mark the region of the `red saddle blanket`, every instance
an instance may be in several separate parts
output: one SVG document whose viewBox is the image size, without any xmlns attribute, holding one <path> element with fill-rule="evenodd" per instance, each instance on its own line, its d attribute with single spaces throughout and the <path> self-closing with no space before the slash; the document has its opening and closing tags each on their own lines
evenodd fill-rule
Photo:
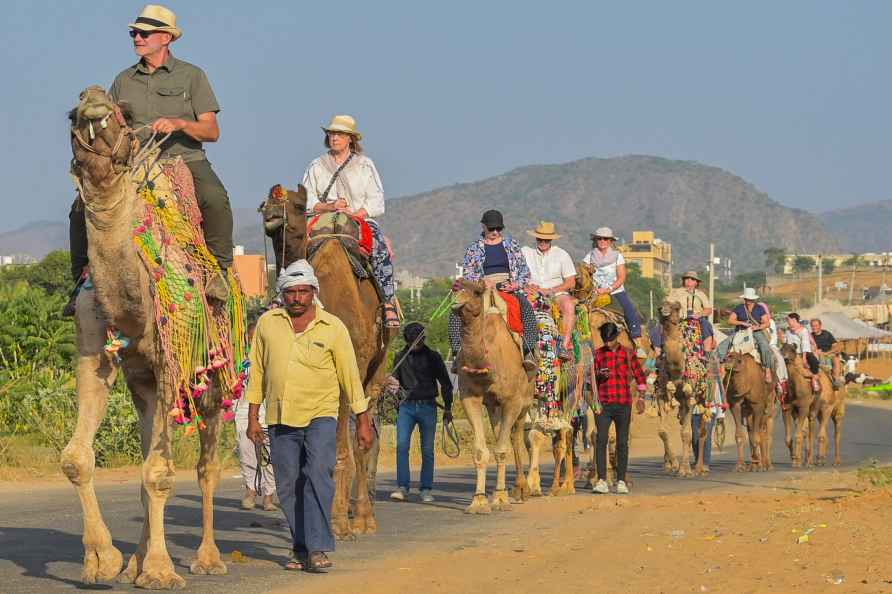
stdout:
<svg viewBox="0 0 892 594">
<path fill-rule="evenodd" d="M 307 234 L 311 239 L 315 236 L 331 235 L 352 238 L 366 257 L 370 256 L 373 246 L 373 236 L 371 228 L 366 220 L 341 213 L 324 213 L 312 217 L 307 224 Z"/>
<path fill-rule="evenodd" d="M 503 298 L 507 306 L 507 323 L 510 329 L 516 333 L 523 334 L 523 326 L 520 309 L 520 304 L 518 299 L 514 294 L 501 291 L 499 291 L 500 296 Z"/>
</svg>

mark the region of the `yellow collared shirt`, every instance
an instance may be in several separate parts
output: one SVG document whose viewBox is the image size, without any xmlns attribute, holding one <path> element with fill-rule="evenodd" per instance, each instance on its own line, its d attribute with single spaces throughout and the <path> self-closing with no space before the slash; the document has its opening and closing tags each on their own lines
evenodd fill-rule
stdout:
<svg viewBox="0 0 892 594">
<path fill-rule="evenodd" d="M 266 403 L 266 421 L 267 425 L 280 424 L 295 427 L 306 427 L 316 418 L 337 417 L 341 389 L 354 413 L 367 411 L 369 400 L 365 395 L 348 329 L 337 317 L 316 306 L 316 317 L 302 333 L 295 333 L 286 310 L 281 308 L 268 311 L 259 318 L 252 343 L 250 355 L 250 378 L 246 396 L 250 404 Z"/>
</svg>

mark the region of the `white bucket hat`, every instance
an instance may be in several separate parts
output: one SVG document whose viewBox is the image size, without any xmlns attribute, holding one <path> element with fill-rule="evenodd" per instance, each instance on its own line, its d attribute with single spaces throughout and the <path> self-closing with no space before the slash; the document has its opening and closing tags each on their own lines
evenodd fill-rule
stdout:
<svg viewBox="0 0 892 594">
<path fill-rule="evenodd" d="M 607 227 L 599 227 L 595 231 L 591 236 L 592 239 L 605 238 L 613 240 L 617 239 L 614 234 L 611 228 Z"/>
<path fill-rule="evenodd" d="M 750 287 L 746 287 L 744 293 L 739 297 L 745 300 L 755 301 L 759 299 L 759 297 L 756 293 L 754 288 Z"/>
<path fill-rule="evenodd" d="M 182 31 L 176 25 L 176 16 L 174 12 L 163 6 L 150 4 L 145 6 L 140 14 L 134 22 L 128 25 L 129 28 L 140 31 L 154 31 L 171 33 L 173 41 L 179 39 L 182 35 Z"/>
<path fill-rule="evenodd" d="M 357 141 L 362 140 L 362 135 L 357 129 L 356 121 L 352 116 L 346 115 L 334 115 L 328 126 L 323 126 L 322 129 L 326 132 L 339 132 L 348 134 L 354 136 Z"/>
</svg>

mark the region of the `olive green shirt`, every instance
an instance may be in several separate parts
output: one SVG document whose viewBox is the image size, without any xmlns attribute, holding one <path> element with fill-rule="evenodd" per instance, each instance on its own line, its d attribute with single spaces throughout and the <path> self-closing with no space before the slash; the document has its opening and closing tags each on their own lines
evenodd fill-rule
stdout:
<svg viewBox="0 0 892 594">
<path fill-rule="evenodd" d="M 115 101 L 127 103 L 133 115 L 133 126 L 137 127 L 150 124 L 162 117 L 197 121 L 200 114 L 220 111 L 219 105 L 206 75 L 200 68 L 169 55 L 167 60 L 151 74 L 142 61 L 121 72 L 115 79 L 109 91 Z M 202 144 L 182 131 L 176 131 L 163 145 L 161 154 L 165 157 L 180 156 L 187 162 L 206 159 Z M 152 133 L 148 129 L 139 133 L 140 139 L 147 139 Z"/>
</svg>

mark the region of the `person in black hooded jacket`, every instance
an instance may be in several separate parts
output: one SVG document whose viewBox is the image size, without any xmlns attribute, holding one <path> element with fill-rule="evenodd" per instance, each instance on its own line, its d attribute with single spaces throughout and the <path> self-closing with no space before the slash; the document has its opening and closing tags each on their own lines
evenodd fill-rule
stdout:
<svg viewBox="0 0 892 594">
<path fill-rule="evenodd" d="M 443 423 L 452 420 L 453 386 L 441 355 L 427 346 L 424 341 L 424 325 L 413 321 L 404 328 L 405 348 L 393 359 L 398 365 L 392 376 L 399 384 L 401 397 L 397 422 L 397 481 L 398 489 L 391 494 L 391 500 L 404 501 L 408 496 L 410 485 L 409 450 L 412 432 L 417 424 L 420 431 L 422 455 L 420 494 L 423 502 L 433 502 L 432 492 L 434 468 L 434 448 L 437 419 L 437 405 L 435 400 L 438 392 L 442 393 L 444 405 Z"/>
</svg>

